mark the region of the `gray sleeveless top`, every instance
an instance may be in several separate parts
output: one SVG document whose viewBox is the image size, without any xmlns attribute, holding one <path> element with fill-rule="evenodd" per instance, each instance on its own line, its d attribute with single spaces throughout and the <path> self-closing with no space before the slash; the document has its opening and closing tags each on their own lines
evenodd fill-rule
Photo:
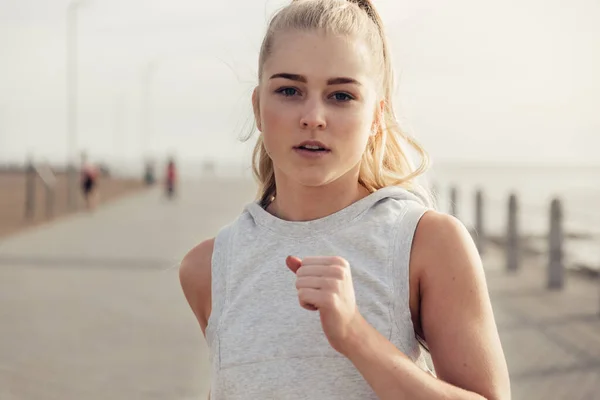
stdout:
<svg viewBox="0 0 600 400">
<path fill-rule="evenodd" d="M 341 256 L 350 263 L 358 310 L 369 323 L 423 369 L 427 367 L 414 332 L 409 306 L 409 259 L 412 242 L 417 223 L 427 209 L 416 196 L 399 187 L 387 187 L 373 193 L 334 214 L 315 220 L 303 222 L 284 221 L 270 214 L 257 203 L 249 203 L 237 220 L 221 229 L 215 240 L 212 262 L 212 310 L 206 330 L 211 366 L 211 400 L 234 399 L 313 399 L 328 400 L 377 399 L 375 393 L 349 360 L 331 348 L 322 330 L 318 313 L 301 308 L 298 301 L 294 274 L 286 267 L 285 260 L 289 254 L 299 257 L 316 256 Z"/>
</svg>

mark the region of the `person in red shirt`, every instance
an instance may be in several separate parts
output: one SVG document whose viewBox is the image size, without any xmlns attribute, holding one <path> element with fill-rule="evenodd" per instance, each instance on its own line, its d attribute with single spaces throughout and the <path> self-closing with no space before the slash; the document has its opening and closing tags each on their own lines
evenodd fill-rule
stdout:
<svg viewBox="0 0 600 400">
<path fill-rule="evenodd" d="M 177 173 L 175 163 L 173 159 L 170 159 L 167 165 L 165 186 L 166 184 L 166 193 L 168 198 L 172 198 L 175 194 L 175 188 L 177 177 Z"/>
</svg>

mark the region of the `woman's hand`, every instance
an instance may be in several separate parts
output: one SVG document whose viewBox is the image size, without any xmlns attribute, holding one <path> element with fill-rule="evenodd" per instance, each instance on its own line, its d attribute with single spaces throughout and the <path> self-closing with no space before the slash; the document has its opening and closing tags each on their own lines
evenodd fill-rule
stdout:
<svg viewBox="0 0 600 400">
<path fill-rule="evenodd" d="M 296 285 L 300 305 L 305 309 L 319 312 L 323 330 L 330 344 L 336 351 L 343 353 L 358 331 L 362 320 L 357 309 L 349 262 L 340 257 L 308 257 L 301 260 L 297 257 L 287 256 L 286 263 L 289 269 L 296 274 Z"/>
</svg>

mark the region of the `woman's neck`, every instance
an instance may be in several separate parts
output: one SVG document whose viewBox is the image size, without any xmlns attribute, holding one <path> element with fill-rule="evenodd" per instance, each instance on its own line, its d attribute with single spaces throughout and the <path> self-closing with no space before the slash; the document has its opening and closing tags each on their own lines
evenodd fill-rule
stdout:
<svg viewBox="0 0 600 400">
<path fill-rule="evenodd" d="M 277 192 L 274 200 L 267 206 L 266 210 L 281 219 L 289 221 L 307 221 L 314 220 L 328 216 L 345 208 L 357 201 L 367 196 L 369 192 L 366 188 L 359 184 L 357 176 L 343 176 L 335 181 L 322 186 L 314 187 L 301 185 L 300 183 L 286 179 L 276 180 Z"/>
</svg>

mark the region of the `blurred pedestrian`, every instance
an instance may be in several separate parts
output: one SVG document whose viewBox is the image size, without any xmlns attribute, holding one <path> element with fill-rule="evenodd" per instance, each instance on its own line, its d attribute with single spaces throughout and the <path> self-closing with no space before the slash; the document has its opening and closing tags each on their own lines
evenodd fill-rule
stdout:
<svg viewBox="0 0 600 400">
<path fill-rule="evenodd" d="M 99 172 L 95 165 L 89 162 L 87 155 L 84 153 L 82 154 L 81 177 L 81 187 L 83 196 L 86 204 L 86 208 L 89 212 L 95 209 L 97 198 L 98 182 Z"/>
<path fill-rule="evenodd" d="M 175 161 L 171 158 L 168 162 L 166 170 L 165 184 L 166 194 L 169 199 L 173 198 L 175 195 L 177 179 L 177 171 Z"/>
</svg>

